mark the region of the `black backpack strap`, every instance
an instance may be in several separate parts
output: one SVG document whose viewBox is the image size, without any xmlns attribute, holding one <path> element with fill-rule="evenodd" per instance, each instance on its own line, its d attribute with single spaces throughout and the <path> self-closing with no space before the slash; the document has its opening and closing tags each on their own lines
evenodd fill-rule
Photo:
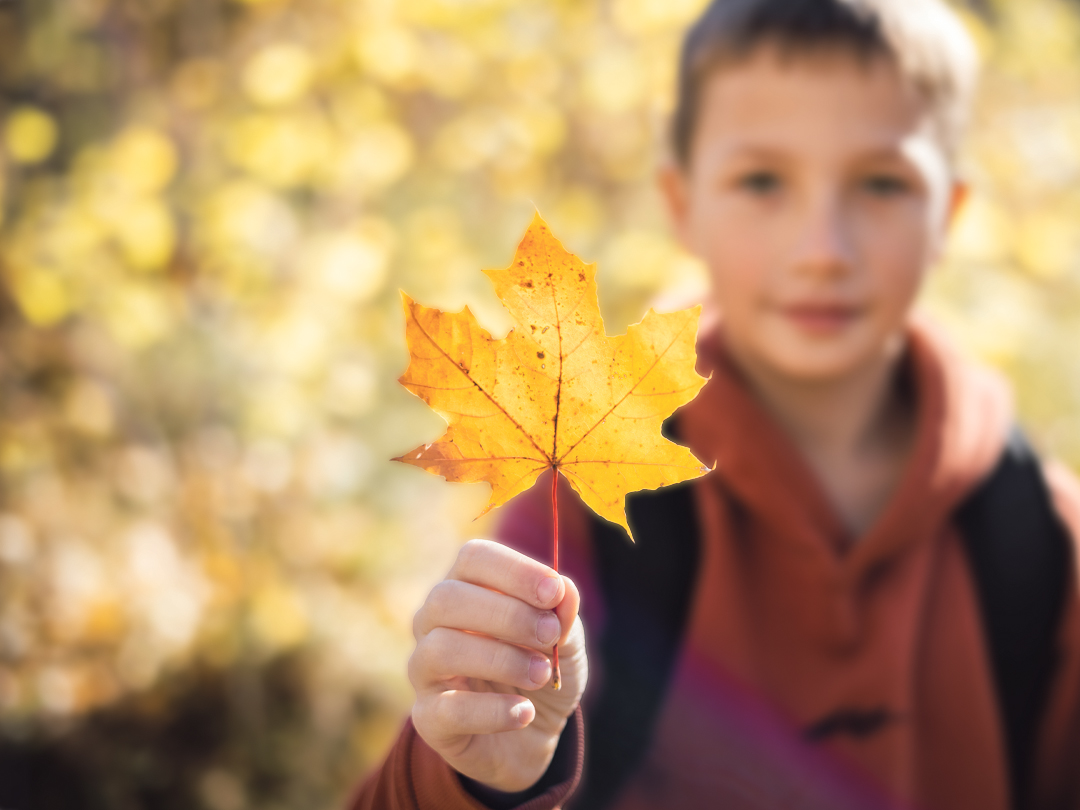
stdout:
<svg viewBox="0 0 1080 810">
<path fill-rule="evenodd" d="M 606 604 L 606 624 L 598 646 L 604 672 L 604 690 L 586 714 L 586 752 L 583 785 L 574 798 L 574 807 L 598 810 L 609 805 L 646 752 L 682 639 L 699 558 L 699 533 L 691 486 L 684 484 L 633 494 L 627 498 L 628 519 L 637 542 L 632 544 L 623 529 L 593 516 L 591 526 L 595 569 Z"/>
<path fill-rule="evenodd" d="M 1038 459 L 1020 430 L 1014 427 L 997 467 L 957 510 L 956 519 L 963 536 L 976 587 L 1005 733 L 1014 807 L 1022 807 L 1030 789 L 1036 741 L 1056 661 L 1055 643 L 1066 591 L 1071 554 L 1068 535 L 1056 513 Z"/>
</svg>

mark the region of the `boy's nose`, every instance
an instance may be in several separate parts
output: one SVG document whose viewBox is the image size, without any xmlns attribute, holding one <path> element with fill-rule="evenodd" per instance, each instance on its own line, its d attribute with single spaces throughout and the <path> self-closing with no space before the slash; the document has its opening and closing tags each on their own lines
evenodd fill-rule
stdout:
<svg viewBox="0 0 1080 810">
<path fill-rule="evenodd" d="M 815 201 L 807 207 L 795 246 L 793 266 L 801 274 L 811 274 L 817 276 L 833 276 L 844 275 L 851 271 L 853 258 L 851 246 L 850 227 L 840 199 L 829 197 Z"/>
</svg>

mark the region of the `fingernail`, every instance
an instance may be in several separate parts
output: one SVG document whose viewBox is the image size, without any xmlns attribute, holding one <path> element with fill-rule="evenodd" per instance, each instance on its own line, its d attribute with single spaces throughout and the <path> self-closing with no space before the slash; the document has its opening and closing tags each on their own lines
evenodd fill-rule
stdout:
<svg viewBox="0 0 1080 810">
<path fill-rule="evenodd" d="M 526 725 L 532 720 L 531 711 L 531 703 L 527 702 L 523 702 L 513 706 L 510 710 L 510 714 L 513 721 L 522 726 Z"/>
<path fill-rule="evenodd" d="M 559 580 L 553 577 L 545 577 L 539 584 L 536 591 L 538 600 L 540 604 L 547 604 L 556 596 L 559 586 Z"/>
<path fill-rule="evenodd" d="M 532 656 L 529 667 L 529 677 L 532 682 L 538 685 L 545 685 L 550 678 L 551 672 L 550 664 L 547 658 L 542 656 Z"/>
<path fill-rule="evenodd" d="M 536 634 L 537 639 L 540 644 L 546 646 L 552 646 L 558 638 L 561 628 L 560 622 L 554 613 L 548 612 L 540 615 L 537 621 Z"/>
</svg>

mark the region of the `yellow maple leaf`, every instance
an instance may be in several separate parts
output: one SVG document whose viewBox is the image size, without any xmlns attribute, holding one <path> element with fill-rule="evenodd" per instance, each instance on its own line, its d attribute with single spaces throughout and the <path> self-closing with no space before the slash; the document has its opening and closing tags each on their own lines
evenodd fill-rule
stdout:
<svg viewBox="0 0 1080 810">
<path fill-rule="evenodd" d="M 708 471 L 688 450 L 661 436 L 662 423 L 676 408 L 692 400 L 706 380 L 695 372 L 695 343 L 701 306 L 669 314 L 649 313 L 622 336 L 606 336 L 598 304 L 594 264 L 586 264 L 563 247 L 537 213 L 519 245 L 512 264 L 506 269 L 485 271 L 516 324 L 503 339 L 495 339 L 479 325 L 467 307 L 454 314 L 423 306 L 402 292 L 411 363 L 399 381 L 448 421 L 448 431 L 439 439 L 395 459 L 459 482 L 489 481 L 493 491 L 484 513 L 531 487 L 539 475 L 550 468 L 562 473 L 589 508 L 630 532 L 624 507 L 626 493 L 687 481 Z"/>
</svg>

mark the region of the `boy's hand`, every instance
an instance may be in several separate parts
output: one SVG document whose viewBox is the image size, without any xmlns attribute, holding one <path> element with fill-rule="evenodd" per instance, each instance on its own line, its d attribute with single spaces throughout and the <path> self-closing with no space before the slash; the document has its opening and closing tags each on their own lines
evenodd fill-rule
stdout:
<svg viewBox="0 0 1080 810">
<path fill-rule="evenodd" d="M 588 676 L 583 627 L 578 617 L 579 593 L 572 581 L 529 557 L 492 541 L 472 540 L 463 547 L 446 579 L 434 587 L 413 622 L 417 645 L 409 663 L 409 676 L 418 696 L 411 713 L 417 733 L 457 771 L 495 789 L 513 792 L 529 788 L 546 772 L 567 719 L 580 700 Z M 560 692 L 551 688 L 550 652 L 558 637 L 562 686 Z"/>
</svg>

